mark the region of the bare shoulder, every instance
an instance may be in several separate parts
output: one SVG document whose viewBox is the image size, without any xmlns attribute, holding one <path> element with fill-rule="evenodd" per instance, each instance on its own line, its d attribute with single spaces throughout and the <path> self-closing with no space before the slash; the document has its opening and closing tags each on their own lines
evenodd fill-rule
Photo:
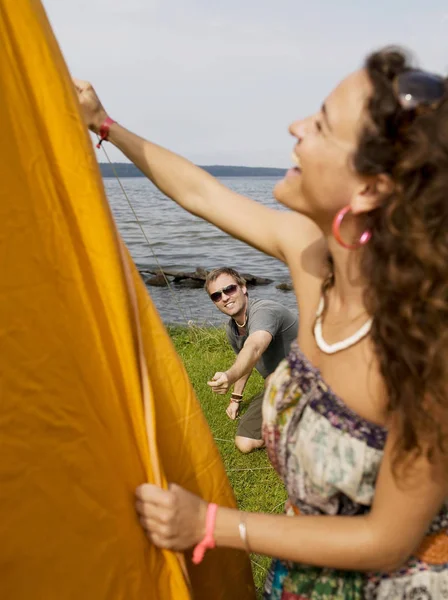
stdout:
<svg viewBox="0 0 448 600">
<path fill-rule="evenodd" d="M 326 240 L 320 228 L 309 218 L 304 215 L 290 211 L 282 212 L 279 219 L 280 225 L 280 234 L 279 239 L 280 251 L 285 262 L 289 267 L 293 280 L 306 278 L 310 277 L 314 280 L 321 280 L 325 277 L 328 251 Z"/>
</svg>

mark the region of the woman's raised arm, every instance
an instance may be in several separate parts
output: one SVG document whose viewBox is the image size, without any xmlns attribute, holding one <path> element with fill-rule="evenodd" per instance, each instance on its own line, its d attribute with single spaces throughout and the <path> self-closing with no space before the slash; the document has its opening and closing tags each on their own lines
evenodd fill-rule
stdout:
<svg viewBox="0 0 448 600">
<path fill-rule="evenodd" d="M 251 199 L 230 190 L 207 172 L 174 153 L 144 139 L 114 122 L 109 129 L 108 140 L 116 146 L 166 195 L 189 212 L 211 223 L 232 236 L 239 239 L 260 250 L 285 262 L 290 249 L 296 255 L 316 238 L 316 226 L 307 218 L 296 213 L 271 209 Z M 87 126 L 94 132 L 99 132 L 108 115 L 91 85 L 86 81 L 74 80 Z"/>
</svg>

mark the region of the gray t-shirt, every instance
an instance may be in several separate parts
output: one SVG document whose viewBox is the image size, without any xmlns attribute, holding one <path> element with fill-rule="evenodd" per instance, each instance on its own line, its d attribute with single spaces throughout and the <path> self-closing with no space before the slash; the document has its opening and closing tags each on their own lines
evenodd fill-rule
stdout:
<svg viewBox="0 0 448 600">
<path fill-rule="evenodd" d="M 277 369 L 277 365 L 288 355 L 291 343 L 298 337 L 298 317 L 289 310 L 277 302 L 268 300 L 249 299 L 247 313 L 246 334 L 242 336 L 238 335 L 238 329 L 233 319 L 230 319 L 226 326 L 226 331 L 229 342 L 237 355 L 249 336 L 259 330 L 266 331 L 272 335 L 272 340 L 268 347 L 260 358 L 255 367 L 264 379 Z"/>
</svg>

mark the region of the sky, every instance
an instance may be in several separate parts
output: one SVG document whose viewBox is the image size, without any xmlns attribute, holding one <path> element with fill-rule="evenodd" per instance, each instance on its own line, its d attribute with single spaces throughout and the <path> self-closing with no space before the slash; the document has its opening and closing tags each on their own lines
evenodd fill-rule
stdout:
<svg viewBox="0 0 448 600">
<path fill-rule="evenodd" d="M 165 146 L 202 165 L 218 164 L 275 167 L 289 167 L 293 142 L 286 129 L 291 122 L 316 111 L 332 88 L 347 74 L 359 67 L 369 51 L 391 44 L 403 45 L 414 53 L 421 67 L 448 75 L 448 0 L 306 0 L 42 0 L 72 75 L 92 82 L 111 117 L 143 137 Z M 126 160 L 120 152 L 107 145 L 112 161 Z"/>
</svg>

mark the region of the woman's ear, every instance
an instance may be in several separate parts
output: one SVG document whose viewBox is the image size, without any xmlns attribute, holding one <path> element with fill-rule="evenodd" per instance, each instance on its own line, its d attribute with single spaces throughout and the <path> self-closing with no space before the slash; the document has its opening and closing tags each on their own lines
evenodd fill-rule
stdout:
<svg viewBox="0 0 448 600">
<path fill-rule="evenodd" d="M 353 214 L 360 214 L 366 212 L 370 212 L 381 205 L 385 197 L 389 196 L 394 191 L 394 183 L 388 174 L 379 174 L 364 181 L 357 191 L 353 196 L 351 203 L 350 203 Z"/>
</svg>

